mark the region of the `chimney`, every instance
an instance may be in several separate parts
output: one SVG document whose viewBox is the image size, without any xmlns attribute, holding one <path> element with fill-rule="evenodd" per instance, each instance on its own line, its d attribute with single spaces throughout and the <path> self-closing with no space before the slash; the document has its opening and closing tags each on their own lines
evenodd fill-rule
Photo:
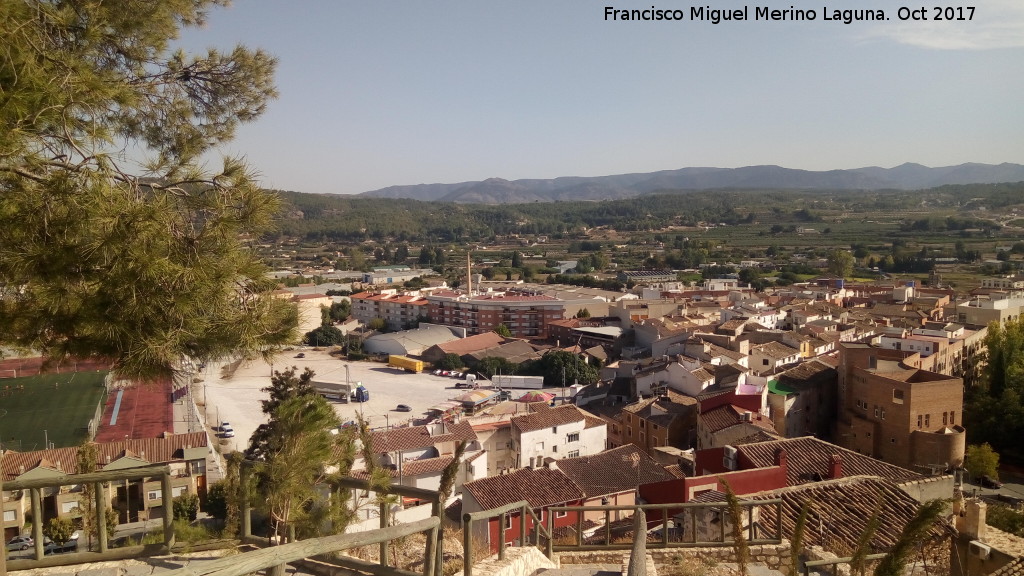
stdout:
<svg viewBox="0 0 1024 576">
<path fill-rule="evenodd" d="M 987 505 L 979 499 L 972 499 L 967 501 L 966 506 L 966 519 L 963 528 L 963 534 L 971 539 L 984 541 L 986 534 L 986 511 Z"/>
<path fill-rule="evenodd" d="M 782 448 L 778 448 L 775 454 L 775 465 L 780 467 L 786 470 L 788 466 L 788 454 L 786 450 Z"/>
<path fill-rule="evenodd" d="M 841 456 L 837 454 L 833 454 L 831 457 L 829 467 L 829 479 L 837 479 L 843 477 L 842 465 L 842 461 Z"/>
</svg>

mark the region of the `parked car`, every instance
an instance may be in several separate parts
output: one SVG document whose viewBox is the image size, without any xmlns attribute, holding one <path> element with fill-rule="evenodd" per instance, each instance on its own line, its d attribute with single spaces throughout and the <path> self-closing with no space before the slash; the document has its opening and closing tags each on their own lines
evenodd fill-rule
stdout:
<svg viewBox="0 0 1024 576">
<path fill-rule="evenodd" d="M 34 541 L 32 537 L 28 536 L 16 536 L 7 542 L 6 547 L 7 551 L 26 550 L 34 545 Z"/>
<path fill-rule="evenodd" d="M 413 409 L 409 406 L 405 404 L 398 404 L 396 408 L 396 411 L 401 412 L 411 412 L 412 410 Z"/>
<path fill-rule="evenodd" d="M 1003 484 L 997 480 L 987 475 L 982 475 L 979 480 L 979 484 L 983 487 L 993 489 L 1001 489 L 1003 486 Z"/>
<path fill-rule="evenodd" d="M 58 544 L 47 538 L 44 544 L 44 555 L 63 553 L 76 551 L 78 546 L 78 532 L 75 532 L 70 539 L 62 544 Z"/>
<path fill-rule="evenodd" d="M 230 423 L 226 421 L 220 423 L 220 425 L 214 427 L 214 431 L 219 432 L 218 436 L 222 438 L 230 438 L 234 437 L 234 431 Z"/>
</svg>

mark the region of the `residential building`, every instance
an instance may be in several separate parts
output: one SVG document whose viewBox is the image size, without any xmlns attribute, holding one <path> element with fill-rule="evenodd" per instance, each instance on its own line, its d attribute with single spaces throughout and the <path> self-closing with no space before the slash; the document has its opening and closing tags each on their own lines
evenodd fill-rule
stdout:
<svg viewBox="0 0 1024 576">
<path fill-rule="evenodd" d="M 427 311 L 430 321 L 439 324 L 462 327 L 471 335 L 493 331 L 500 325 L 506 326 L 515 338 L 548 339 L 548 323 L 563 318 L 565 310 L 565 301 L 549 296 L 526 292 L 502 292 L 468 296 L 462 293 L 450 291 L 437 291 L 426 297 Z"/>
<path fill-rule="evenodd" d="M 834 367 L 817 360 L 813 360 L 796 365 L 769 381 L 768 404 L 771 420 L 777 433 L 789 438 L 810 435 L 821 438 L 830 436 L 836 413 L 836 401 L 838 381 L 838 373 Z"/>
<path fill-rule="evenodd" d="M 651 456 L 658 447 L 669 446 L 686 449 L 695 446 L 697 431 L 697 402 L 695 398 L 667 389 L 657 396 L 640 400 L 622 407 L 620 414 L 620 427 L 623 445 L 633 445 Z"/>
<path fill-rule="evenodd" d="M 602 419 L 589 414 L 573 405 L 564 405 L 546 409 L 538 406 L 539 410 L 531 414 L 513 417 L 511 421 L 513 447 L 518 455 L 517 467 L 541 467 L 551 460 L 576 457 L 596 454 L 604 450 L 606 445 L 606 424 Z"/>
<path fill-rule="evenodd" d="M 464 485 L 462 509 L 465 514 L 495 508 L 525 500 L 542 524 L 549 525 L 549 514 L 553 515 L 550 525 L 557 529 L 576 525 L 578 513 L 570 511 L 550 512 L 548 508 L 554 506 L 580 506 L 584 500 L 585 494 L 582 488 L 559 470 L 543 467 L 535 469 L 526 468 L 502 475 L 479 479 Z M 531 518 L 522 519 L 519 513 L 514 512 L 507 514 L 504 526 L 500 526 L 501 516 L 492 518 L 487 522 L 475 523 L 479 532 L 473 536 L 487 542 L 492 552 L 497 552 L 500 540 L 500 530 L 504 530 L 504 542 L 516 544 L 519 540 L 521 522 L 526 522 L 526 533 L 530 533 L 534 525 Z"/>
<path fill-rule="evenodd" d="M 403 330 L 414 326 L 421 320 L 426 320 L 428 302 L 420 293 L 401 294 L 394 290 L 382 290 L 378 292 L 360 292 L 351 296 L 351 315 L 364 324 L 368 324 L 375 319 L 379 318 L 384 320 L 389 330 Z"/>
<path fill-rule="evenodd" d="M 97 471 L 107 471 L 166 464 L 171 468 L 173 497 L 188 493 L 206 497 L 206 470 L 213 457 L 205 431 L 186 434 L 168 435 L 158 438 L 134 439 L 96 444 L 97 452 Z M 27 452 L 6 451 L 3 456 L 1 472 L 5 481 L 21 480 L 58 479 L 77 472 L 78 446 L 53 449 Z M 119 512 L 121 523 L 163 517 L 162 486 L 160 478 L 117 485 L 108 485 L 105 492 L 111 498 L 111 506 Z M 41 492 L 44 521 L 54 517 L 73 519 L 81 515 L 78 506 L 81 495 L 81 486 L 70 485 Z M 26 515 L 32 511 L 29 490 L 3 493 L 3 524 L 5 539 L 20 533 L 27 520 Z"/>
<path fill-rule="evenodd" d="M 838 398 L 839 420 L 835 437 L 839 444 L 861 453 L 907 468 L 939 471 L 962 465 L 965 450 L 966 432 L 962 425 L 963 413 L 963 380 L 918 368 L 921 360 L 917 353 L 882 349 L 862 344 L 842 344 L 840 348 L 838 375 Z"/>
</svg>

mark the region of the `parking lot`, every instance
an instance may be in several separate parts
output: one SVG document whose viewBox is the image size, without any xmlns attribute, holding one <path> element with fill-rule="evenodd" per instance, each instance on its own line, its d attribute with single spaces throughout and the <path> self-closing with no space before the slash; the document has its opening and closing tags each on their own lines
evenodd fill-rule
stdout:
<svg viewBox="0 0 1024 576">
<path fill-rule="evenodd" d="M 199 403 L 206 403 L 207 424 L 211 427 L 222 421 L 230 422 L 235 434 L 233 438 L 221 439 L 222 449 L 244 450 L 253 431 L 265 420 L 260 401 L 268 397 L 261 389 L 269 386 L 272 371 L 296 367 L 298 374 L 307 367 L 314 371 L 316 380 L 355 384 L 361 382 L 371 395 L 369 401 L 364 403 L 331 402 L 342 422 L 354 420 L 360 413 L 372 428 L 399 425 L 411 420 L 424 418 L 428 408 L 464 394 L 468 390 L 456 388 L 457 379 L 424 373 L 414 374 L 373 362 L 351 362 L 330 356 L 327 352 L 305 349 L 279 353 L 271 363 L 257 360 L 241 365 L 230 378 L 222 378 L 221 364 L 209 363 L 198 376 L 204 381 L 195 385 L 194 396 Z M 400 412 L 395 409 L 400 404 L 409 405 L 411 412 Z"/>
</svg>

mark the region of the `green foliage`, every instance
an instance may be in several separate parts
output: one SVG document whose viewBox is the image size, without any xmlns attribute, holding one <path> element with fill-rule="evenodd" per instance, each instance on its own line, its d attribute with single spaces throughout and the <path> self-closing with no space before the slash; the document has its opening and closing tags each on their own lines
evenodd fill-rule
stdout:
<svg viewBox="0 0 1024 576">
<path fill-rule="evenodd" d="M 801 573 L 799 568 L 803 551 L 808 519 L 812 502 L 811 500 L 805 500 L 801 506 L 800 512 L 797 518 L 791 538 L 790 555 L 790 576 L 796 576 Z"/>
<path fill-rule="evenodd" d="M 337 328 L 331 325 L 322 325 L 306 333 L 303 339 L 303 343 L 307 345 L 318 346 L 332 346 L 344 344 L 345 339 L 344 334 Z"/>
<path fill-rule="evenodd" d="M 520 365 L 520 373 L 530 375 L 540 375 L 544 377 L 544 386 L 567 386 L 577 382 L 581 384 L 592 384 L 598 381 L 598 370 L 590 365 L 582 358 L 576 354 L 566 351 L 556 350 L 547 352 L 538 360 Z"/>
<path fill-rule="evenodd" d="M 175 519 L 183 519 L 189 521 L 195 520 L 199 511 L 199 496 L 190 492 L 186 492 L 173 499 L 173 514 Z"/>
<path fill-rule="evenodd" d="M 519 365 L 513 363 L 502 357 L 486 357 L 476 365 L 475 369 L 488 378 L 493 378 L 495 374 L 512 375 L 518 373 Z"/>
<path fill-rule="evenodd" d="M 747 566 L 750 554 L 743 527 L 743 510 L 738 498 L 725 478 L 719 478 L 725 490 L 726 500 L 728 509 L 729 521 L 731 525 L 731 534 L 734 544 L 736 559 L 741 575 L 746 576 L 748 572 Z"/>
<path fill-rule="evenodd" d="M 75 530 L 73 523 L 70 519 L 61 517 L 55 517 L 48 520 L 43 529 L 43 534 L 57 544 L 63 544 L 69 541 Z"/>
<path fill-rule="evenodd" d="M 231 138 L 238 124 L 256 119 L 276 94 L 271 80 L 276 61 L 265 53 L 239 47 L 227 54 L 212 50 L 197 58 L 170 49 L 181 27 L 201 24 L 214 0 L 168 0 L 164 2 L 113 1 L 100 3 L 8 2 L 0 10 L 0 34 L 4 39 L 4 56 L 0 61 L 3 103 L 0 107 L 0 266 L 0 283 L 19 287 L 19 298 L 0 301 L 0 343 L 40 350 L 53 358 L 99 356 L 112 359 L 121 375 L 149 378 L 170 375 L 183 356 L 205 359 L 241 352 L 252 355 L 292 340 L 296 317 L 294 305 L 269 297 L 275 286 L 245 239 L 259 237 L 278 210 L 277 199 L 257 186 L 252 171 L 237 159 L 225 159 L 219 171 L 206 171 L 200 157 Z M 134 147 L 152 155 L 143 179 L 130 173 L 119 154 Z"/>
<path fill-rule="evenodd" d="M 1020 447 L 1019 439 L 1024 433 L 1024 331 L 1024 319 L 1018 318 L 1001 323 L 990 324 L 984 341 L 987 357 L 979 385 L 968 388 L 965 395 L 964 426 L 971 431 L 973 443 L 980 444 L 987 443 L 1006 459 L 1018 462 L 1024 460 L 1024 451 Z"/>
<path fill-rule="evenodd" d="M 505 324 L 501 323 L 495 327 L 494 332 L 500 336 L 504 338 L 512 338 L 512 332 Z"/>
<path fill-rule="evenodd" d="M 335 322 L 342 322 L 348 318 L 351 312 L 351 302 L 348 300 L 343 300 L 339 302 L 333 302 L 330 307 L 329 312 L 330 319 Z"/>
<path fill-rule="evenodd" d="M 924 543 L 933 527 L 940 518 L 944 511 L 947 504 L 946 500 L 937 499 L 927 501 L 920 506 L 914 516 L 905 526 L 896 543 L 879 563 L 874 572 L 874 576 L 901 576 L 913 551 Z M 943 542 L 949 536 L 942 536 Z"/>
<path fill-rule="evenodd" d="M 830 275 L 841 278 L 847 278 L 852 276 L 853 272 L 854 256 L 849 252 L 842 249 L 835 249 L 830 251 L 827 260 L 827 270 Z"/>
<path fill-rule="evenodd" d="M 91 548 L 93 538 L 98 536 L 95 505 L 95 484 L 85 483 L 81 485 L 77 506 L 81 514 L 82 527 Z M 98 448 L 94 442 L 86 442 L 79 446 L 77 453 L 76 473 L 83 474 L 96 472 L 98 464 Z"/>
<path fill-rule="evenodd" d="M 979 445 L 969 445 L 966 452 L 964 466 L 971 478 L 976 480 L 982 476 L 987 475 L 994 479 L 998 479 L 999 454 L 994 451 L 989 443 L 984 443 Z"/>
<path fill-rule="evenodd" d="M 461 368 L 463 364 L 460 355 L 453 353 L 447 353 L 444 357 L 439 360 L 435 365 L 437 368 L 445 370 L 455 370 Z"/>
<path fill-rule="evenodd" d="M 332 434 L 331 429 L 337 429 L 340 423 L 330 404 L 318 394 L 304 394 L 286 399 L 273 408 L 267 428 L 273 432 L 258 451 L 260 458 L 255 469 L 262 508 L 269 516 L 273 534 L 284 536 L 288 525 L 305 526 L 311 517 L 309 513 L 317 499 L 317 486 L 327 478 L 325 468 L 335 461 L 335 448 L 347 441 L 351 442 L 351 434 Z"/>
<path fill-rule="evenodd" d="M 229 500 L 229 489 L 226 482 L 222 481 L 209 487 L 207 494 L 207 503 L 205 508 L 206 513 L 212 517 L 223 521 L 227 519 Z"/>
<path fill-rule="evenodd" d="M 374 331 L 385 332 L 387 329 L 387 322 L 382 318 L 378 317 L 370 320 L 367 324 L 367 328 Z"/>
<path fill-rule="evenodd" d="M 276 445 L 281 442 L 284 425 L 274 419 L 274 415 L 280 406 L 287 401 L 297 398 L 306 398 L 318 395 L 312 385 L 312 379 L 315 373 L 307 367 L 300 375 L 296 375 L 297 367 L 294 366 L 283 371 L 274 371 L 270 385 L 260 390 L 268 394 L 268 398 L 261 401 L 261 410 L 268 418 L 268 422 L 260 425 L 251 437 L 249 446 L 246 452 L 246 457 L 255 460 L 260 460 L 276 449 Z"/>
<path fill-rule="evenodd" d="M 582 308 L 576 313 L 575 317 L 579 319 L 590 318 L 591 314 L 588 309 L 586 307 Z"/>
<path fill-rule="evenodd" d="M 1024 513 L 1018 512 L 1009 508 L 1004 506 L 991 505 L 987 508 L 986 515 L 986 523 L 991 526 L 1008 533 L 1013 534 L 1019 537 L 1024 537 Z"/>
<path fill-rule="evenodd" d="M 118 511 L 112 508 L 106 508 L 104 511 L 104 519 L 106 530 L 108 535 L 113 534 L 119 525 L 119 516 Z"/>
</svg>

